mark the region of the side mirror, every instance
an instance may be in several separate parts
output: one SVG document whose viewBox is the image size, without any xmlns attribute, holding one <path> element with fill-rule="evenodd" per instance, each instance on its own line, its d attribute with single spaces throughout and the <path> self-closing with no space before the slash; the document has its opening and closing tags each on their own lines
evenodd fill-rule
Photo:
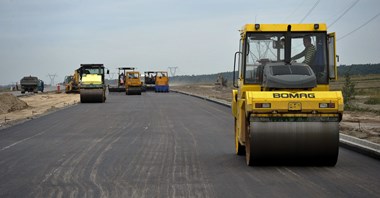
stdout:
<svg viewBox="0 0 380 198">
<path fill-rule="evenodd" d="M 107 74 L 109 74 L 109 70 L 107 68 Z"/>
<path fill-rule="evenodd" d="M 284 47 L 284 41 L 277 41 L 273 40 L 272 43 L 273 50 L 274 49 L 283 49 Z"/>
</svg>

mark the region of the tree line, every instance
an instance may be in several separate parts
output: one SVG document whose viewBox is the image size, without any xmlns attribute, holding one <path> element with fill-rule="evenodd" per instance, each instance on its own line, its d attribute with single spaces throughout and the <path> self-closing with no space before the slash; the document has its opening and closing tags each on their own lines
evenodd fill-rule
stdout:
<svg viewBox="0 0 380 198">
<path fill-rule="evenodd" d="M 233 72 L 222 72 L 220 73 L 211 74 L 195 75 L 179 75 L 181 76 L 170 77 L 170 84 L 206 84 L 215 83 L 218 78 L 219 74 L 220 75 L 225 79 L 227 79 L 229 85 L 230 84 L 232 83 L 233 76 Z M 338 76 L 343 77 L 347 74 L 352 75 L 363 75 L 376 74 L 380 74 L 380 63 L 376 63 L 378 64 L 362 64 L 342 65 L 338 66 Z"/>
</svg>

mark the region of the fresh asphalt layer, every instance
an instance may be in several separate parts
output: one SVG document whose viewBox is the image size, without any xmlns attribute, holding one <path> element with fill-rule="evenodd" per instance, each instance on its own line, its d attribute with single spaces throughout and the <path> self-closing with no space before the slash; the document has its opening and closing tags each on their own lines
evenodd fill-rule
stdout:
<svg viewBox="0 0 380 198">
<path fill-rule="evenodd" d="M 0 197 L 378 197 L 380 193 L 380 161 L 340 147 L 339 161 L 335 167 L 292 166 L 269 166 L 247 167 L 243 156 L 234 155 L 233 119 L 229 108 L 197 98 L 174 93 L 161 93 L 147 92 L 140 95 L 125 96 L 125 93 L 111 93 L 108 97 L 106 103 L 80 104 L 50 114 L 0 131 Z"/>
</svg>

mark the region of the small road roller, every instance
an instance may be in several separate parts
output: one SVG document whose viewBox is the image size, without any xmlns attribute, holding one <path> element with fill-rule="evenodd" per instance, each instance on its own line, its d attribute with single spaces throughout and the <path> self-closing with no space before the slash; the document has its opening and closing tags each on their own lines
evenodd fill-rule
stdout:
<svg viewBox="0 0 380 198">
<path fill-rule="evenodd" d="M 126 95 L 141 95 L 142 89 L 142 85 L 141 81 L 140 72 L 136 71 L 127 71 L 125 75 L 125 87 Z"/>
<path fill-rule="evenodd" d="M 327 33 L 326 24 L 245 24 L 240 31 L 239 51 L 235 53 L 233 82 L 232 101 L 231 107 L 235 125 L 235 151 L 237 155 L 245 155 L 247 165 L 307 164 L 309 165 L 334 166 L 337 162 L 339 151 L 339 123 L 342 118 L 344 105 L 341 91 L 330 91 L 329 82 L 337 79 L 337 74 L 335 44 L 335 33 Z"/>
<path fill-rule="evenodd" d="M 109 92 L 123 92 L 127 91 L 125 89 L 126 75 L 127 71 L 133 71 L 136 69 L 133 67 L 119 67 L 118 70 L 118 74 L 117 85 L 109 85 L 108 88 Z"/>
<path fill-rule="evenodd" d="M 164 71 L 158 71 L 157 73 L 156 71 L 155 88 L 155 92 L 169 92 L 169 81 L 168 72 Z"/>
<path fill-rule="evenodd" d="M 77 70 L 79 70 L 80 80 L 80 99 L 81 103 L 101 103 L 105 102 L 106 98 L 106 93 L 105 95 L 106 89 L 104 75 L 105 68 L 104 68 L 103 64 L 81 64 L 81 67 Z M 109 73 L 108 69 L 106 73 Z"/>
</svg>

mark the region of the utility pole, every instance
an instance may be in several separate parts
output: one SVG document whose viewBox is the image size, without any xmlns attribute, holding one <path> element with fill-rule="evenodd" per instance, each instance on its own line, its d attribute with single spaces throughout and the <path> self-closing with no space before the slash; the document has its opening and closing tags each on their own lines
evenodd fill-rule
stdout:
<svg viewBox="0 0 380 198">
<path fill-rule="evenodd" d="M 50 88 L 51 92 L 54 85 L 54 80 L 56 76 L 57 78 L 57 75 L 55 74 L 48 74 L 48 76 L 50 79 Z"/>
<path fill-rule="evenodd" d="M 172 77 L 174 77 L 176 73 L 176 70 L 179 68 L 177 67 L 168 67 L 169 71 L 170 69 L 170 75 L 171 73 Z"/>
</svg>

